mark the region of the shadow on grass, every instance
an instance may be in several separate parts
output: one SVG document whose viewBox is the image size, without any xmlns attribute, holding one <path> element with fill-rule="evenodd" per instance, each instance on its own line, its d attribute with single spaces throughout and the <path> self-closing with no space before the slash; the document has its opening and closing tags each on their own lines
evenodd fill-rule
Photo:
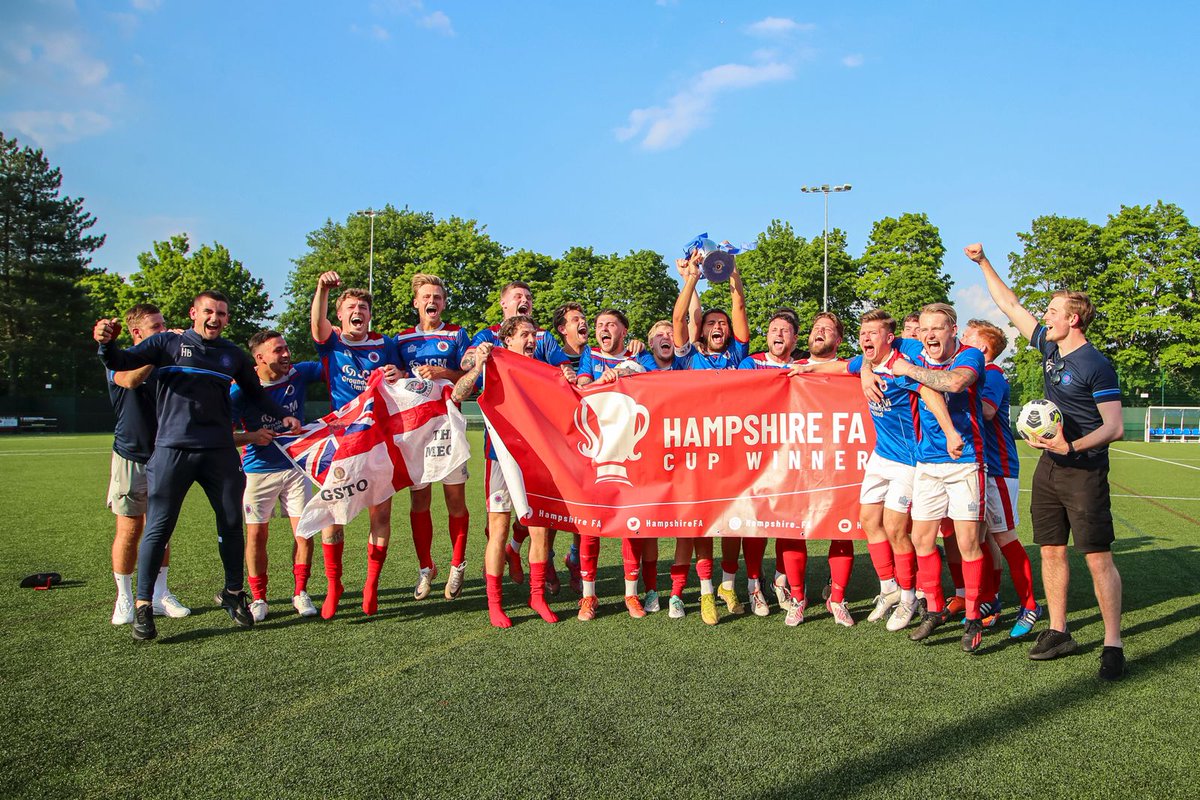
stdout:
<svg viewBox="0 0 1200 800">
<path fill-rule="evenodd" d="M 1071 686 L 1047 689 L 999 707 L 989 707 L 985 717 L 973 717 L 939 728 L 923 730 L 920 740 L 920 761 L 931 763 L 986 751 L 989 743 L 1009 740 L 1021 736 L 1021 731 L 1040 722 L 1071 714 L 1107 691 L 1119 691 L 1121 684 L 1109 685 L 1099 679 L 1090 667 Z M 910 758 L 895 758 L 896 753 L 912 746 L 906 738 L 881 741 L 873 752 L 855 751 L 854 757 L 832 763 L 803 781 L 763 793 L 763 798 L 785 798 L 846 797 L 886 789 L 895 778 L 909 774 L 918 767 Z M 1174 667 L 1200 655 L 1200 632 L 1193 632 L 1160 649 L 1135 656 L 1127 662 L 1129 673 L 1122 683 L 1150 680 L 1156 672 Z M 1196 613 L 1196 605 L 1146 624 L 1154 627 L 1191 617 Z"/>
</svg>

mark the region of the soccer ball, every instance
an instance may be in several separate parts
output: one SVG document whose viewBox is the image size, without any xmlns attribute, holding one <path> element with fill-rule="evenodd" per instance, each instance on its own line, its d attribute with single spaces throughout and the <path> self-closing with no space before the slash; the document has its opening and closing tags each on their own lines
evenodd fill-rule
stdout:
<svg viewBox="0 0 1200 800">
<path fill-rule="evenodd" d="M 1052 438 L 1062 420 L 1061 412 L 1055 403 L 1046 399 L 1035 399 L 1024 405 L 1019 415 L 1016 426 L 1019 433 L 1026 439 L 1040 438 L 1045 439 Z"/>
</svg>

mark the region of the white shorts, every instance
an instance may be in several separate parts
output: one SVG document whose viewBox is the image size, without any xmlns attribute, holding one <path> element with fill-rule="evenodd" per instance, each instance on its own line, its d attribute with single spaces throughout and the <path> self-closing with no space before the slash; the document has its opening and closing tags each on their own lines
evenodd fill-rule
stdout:
<svg viewBox="0 0 1200 800">
<path fill-rule="evenodd" d="M 859 503 L 863 505 L 883 503 L 885 508 L 907 515 L 911 508 L 915 467 L 900 463 L 881 456 L 876 452 L 872 452 L 867 463 L 861 487 Z"/>
<path fill-rule="evenodd" d="M 996 476 L 989 476 L 987 480 L 986 501 L 986 510 L 987 532 L 992 533 L 1002 533 L 1016 529 L 1019 523 L 1018 503 L 1019 479 Z"/>
<path fill-rule="evenodd" d="M 113 450 L 110 467 L 110 481 L 107 497 L 107 505 L 115 515 L 130 517 L 137 517 L 146 514 L 148 499 L 148 486 L 145 465 L 126 459 Z"/>
<path fill-rule="evenodd" d="M 512 500 L 504 477 L 498 462 L 488 459 L 486 463 L 487 473 L 486 472 L 485 490 L 487 498 L 487 512 L 492 513 L 507 513 L 512 511 Z"/>
<path fill-rule="evenodd" d="M 466 483 L 469 477 L 468 467 L 465 462 L 461 468 L 445 478 L 440 482 L 446 485 L 461 485 Z M 420 484 L 415 484 L 410 487 L 410 491 L 418 491 L 429 487 L 430 483 L 422 483 Z"/>
<path fill-rule="evenodd" d="M 259 473 L 246 473 L 246 485 L 243 502 L 244 518 L 245 522 L 251 524 L 262 524 L 269 523 L 277 503 L 281 506 L 282 516 L 291 517 L 299 517 L 312 494 L 310 482 L 302 473 L 294 469 L 288 469 L 275 472 Z"/>
<path fill-rule="evenodd" d="M 914 521 L 940 520 L 947 517 L 961 521 L 979 521 L 984 518 L 986 478 L 983 465 L 974 463 L 917 463 L 915 470 L 911 516 Z"/>
</svg>

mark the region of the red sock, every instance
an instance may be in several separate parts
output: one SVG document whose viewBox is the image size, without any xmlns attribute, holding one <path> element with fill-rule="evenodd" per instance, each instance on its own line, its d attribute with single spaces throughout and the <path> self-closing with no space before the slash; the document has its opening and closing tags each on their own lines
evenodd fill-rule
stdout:
<svg viewBox="0 0 1200 800">
<path fill-rule="evenodd" d="M 248 582 L 251 592 L 252 600 L 266 600 L 267 578 L 267 574 L 257 576 L 248 576 Z"/>
<path fill-rule="evenodd" d="M 761 579 L 763 560 L 767 546 L 767 540 L 763 538 L 745 538 L 742 542 L 742 547 L 746 569 L 748 579 L 757 580 Z"/>
<path fill-rule="evenodd" d="M 597 568 L 600 545 L 599 537 L 584 535 L 581 538 L 579 550 L 581 579 L 585 581 L 596 581 Z"/>
<path fill-rule="evenodd" d="M 331 619 L 336 612 L 338 602 L 343 592 L 343 586 L 341 581 L 342 571 L 342 558 L 344 542 L 339 542 L 332 544 L 326 543 L 322 544 L 325 572 L 328 584 L 327 593 L 322 606 L 321 615 L 326 620 Z"/>
<path fill-rule="evenodd" d="M 914 550 L 907 553 L 895 554 L 896 580 L 902 590 L 916 590 L 917 558 Z"/>
<path fill-rule="evenodd" d="M 294 595 L 298 595 L 302 592 L 306 591 L 308 582 L 311 572 L 311 566 L 303 563 L 293 565 L 294 585 Z"/>
<path fill-rule="evenodd" d="M 413 541 L 420 569 L 430 568 L 434 566 L 431 553 L 433 534 L 433 523 L 430 510 L 420 512 L 410 512 L 410 519 Z"/>
<path fill-rule="evenodd" d="M 807 543 L 803 540 L 777 540 L 777 548 L 782 545 L 783 549 L 782 555 L 784 569 L 789 585 L 790 592 L 793 600 L 799 601 L 805 599 L 805 584 L 807 560 Z"/>
<path fill-rule="evenodd" d="M 522 544 L 529 536 L 529 531 L 528 527 L 521 523 L 513 521 L 512 530 L 512 540 L 518 545 Z"/>
<path fill-rule="evenodd" d="M 675 564 L 673 563 L 670 568 L 670 572 L 672 585 L 671 592 L 672 595 L 681 597 L 686 584 L 688 575 L 690 570 L 690 564 Z"/>
<path fill-rule="evenodd" d="M 713 575 L 713 560 L 710 555 L 709 557 L 701 558 L 696 558 L 696 569 L 698 576 L 702 580 L 711 580 Z"/>
<path fill-rule="evenodd" d="M 485 574 L 486 590 L 488 603 L 489 621 L 496 628 L 508 628 L 512 627 L 512 620 L 504 613 L 502 602 L 502 575 Z"/>
<path fill-rule="evenodd" d="M 643 555 L 641 563 L 641 575 L 646 591 L 657 591 L 657 571 L 658 563 L 657 559 L 648 559 Z"/>
<path fill-rule="evenodd" d="M 371 615 L 376 614 L 378 607 L 378 588 L 380 573 L 387 556 L 387 547 L 367 543 L 367 578 L 364 585 L 362 606 L 364 614 Z"/>
<path fill-rule="evenodd" d="M 1017 595 L 1023 607 L 1031 610 L 1036 604 L 1034 599 L 1031 568 L 1031 564 L 1023 544 L 1017 539 L 1001 547 L 1001 551 L 1009 566 L 1010 575 Z"/>
<path fill-rule="evenodd" d="M 985 569 L 985 557 L 971 560 L 964 559 L 961 563 L 961 570 L 964 578 L 965 588 L 966 618 L 970 620 L 977 620 L 981 618 L 979 607 L 985 572 L 991 572 Z M 988 550 L 985 546 L 985 555 Z"/>
<path fill-rule="evenodd" d="M 830 601 L 836 603 L 845 602 L 845 590 L 848 585 L 852 571 L 854 559 L 854 545 L 852 540 L 831 540 L 828 558 L 832 582 L 831 589 Z"/>
<path fill-rule="evenodd" d="M 450 516 L 448 520 L 449 533 L 452 543 L 452 555 L 451 562 L 452 566 L 460 566 L 465 562 L 467 542 L 470 518 L 468 513 L 461 516 Z"/>
<path fill-rule="evenodd" d="M 738 569 L 738 565 L 742 542 L 741 537 L 722 537 L 721 542 L 721 567 L 722 571 L 732 574 L 736 573 Z"/>
<path fill-rule="evenodd" d="M 549 607 L 545 599 L 544 591 L 546 567 L 546 561 L 537 562 L 529 561 L 530 592 L 528 605 L 545 621 L 552 624 L 560 620 Z"/>
<path fill-rule="evenodd" d="M 944 598 L 941 580 L 941 557 L 936 548 L 931 554 L 917 557 L 917 579 L 919 587 L 924 591 L 928 609 L 932 612 L 941 612 L 944 608 Z"/>
<path fill-rule="evenodd" d="M 640 572 L 640 563 L 644 545 L 643 541 L 630 538 L 622 538 L 621 545 L 624 574 L 625 580 L 636 581 Z"/>
<path fill-rule="evenodd" d="M 885 581 L 895 579 L 896 575 L 895 559 L 890 542 L 886 540 L 880 542 L 868 543 L 868 551 L 879 581 Z"/>
</svg>

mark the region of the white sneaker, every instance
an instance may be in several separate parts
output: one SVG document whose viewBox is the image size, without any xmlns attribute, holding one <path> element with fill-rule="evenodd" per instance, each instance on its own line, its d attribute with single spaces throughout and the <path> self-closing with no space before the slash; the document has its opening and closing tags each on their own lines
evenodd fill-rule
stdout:
<svg viewBox="0 0 1200 800">
<path fill-rule="evenodd" d="M 301 617 L 309 617 L 317 615 L 318 611 L 315 607 L 310 597 L 306 591 L 302 591 L 293 597 L 292 603 L 294 608 Z"/>
<path fill-rule="evenodd" d="M 896 632 L 905 629 L 911 622 L 917 612 L 918 602 L 919 601 L 915 600 L 910 603 L 900 602 L 892 612 L 886 624 L 887 631 Z"/>
<path fill-rule="evenodd" d="M 261 622 L 267 617 L 268 611 L 268 605 L 266 601 L 261 599 L 251 602 L 249 608 L 254 621 Z"/>
<path fill-rule="evenodd" d="M 792 627 L 797 626 L 804 622 L 805 618 L 804 614 L 807 602 L 805 598 L 797 602 L 793 600 L 785 618 L 785 625 Z"/>
<path fill-rule="evenodd" d="M 899 589 L 890 592 L 878 594 L 874 601 L 874 607 L 866 619 L 870 622 L 877 622 L 887 617 L 890 613 L 899 603 L 901 598 L 901 594 Z"/>
<path fill-rule="evenodd" d="M 661 608 L 659 594 L 654 590 L 648 590 L 645 595 L 642 606 L 645 613 L 654 613 L 659 612 Z"/>
<path fill-rule="evenodd" d="M 162 616 L 166 616 L 170 618 L 181 618 L 186 617 L 191 614 L 191 609 L 183 605 L 176 596 L 168 592 L 152 601 L 153 615 Z"/>
<path fill-rule="evenodd" d="M 792 608 L 793 602 L 786 580 L 783 584 L 773 583 L 774 592 L 777 599 L 777 603 L 781 609 L 788 610 Z"/>
<path fill-rule="evenodd" d="M 460 596 L 462 589 L 466 568 L 465 560 L 461 565 L 452 565 L 450 569 L 450 574 L 444 589 L 444 596 L 446 600 L 455 599 Z"/>
<path fill-rule="evenodd" d="M 831 600 L 826 600 L 826 608 L 833 617 L 836 624 L 851 628 L 855 623 L 845 601 L 839 602 L 835 602 Z"/>
<path fill-rule="evenodd" d="M 671 595 L 669 601 L 669 618 L 676 619 L 684 618 L 686 613 L 683 601 L 679 596 Z"/>
<path fill-rule="evenodd" d="M 111 621 L 113 625 L 119 625 L 132 624 L 135 618 L 135 614 L 134 605 L 132 597 L 119 595 L 114 606 L 114 610 Z"/>
<path fill-rule="evenodd" d="M 417 585 L 414 591 L 414 600 L 422 600 L 429 596 L 432 589 L 432 582 L 437 574 L 437 569 L 434 565 L 433 567 L 420 569 L 418 579 Z"/>
<path fill-rule="evenodd" d="M 756 590 L 749 595 L 749 602 L 750 608 L 753 614 L 760 617 L 765 617 L 769 615 L 770 611 L 767 601 L 761 590 Z"/>
</svg>

